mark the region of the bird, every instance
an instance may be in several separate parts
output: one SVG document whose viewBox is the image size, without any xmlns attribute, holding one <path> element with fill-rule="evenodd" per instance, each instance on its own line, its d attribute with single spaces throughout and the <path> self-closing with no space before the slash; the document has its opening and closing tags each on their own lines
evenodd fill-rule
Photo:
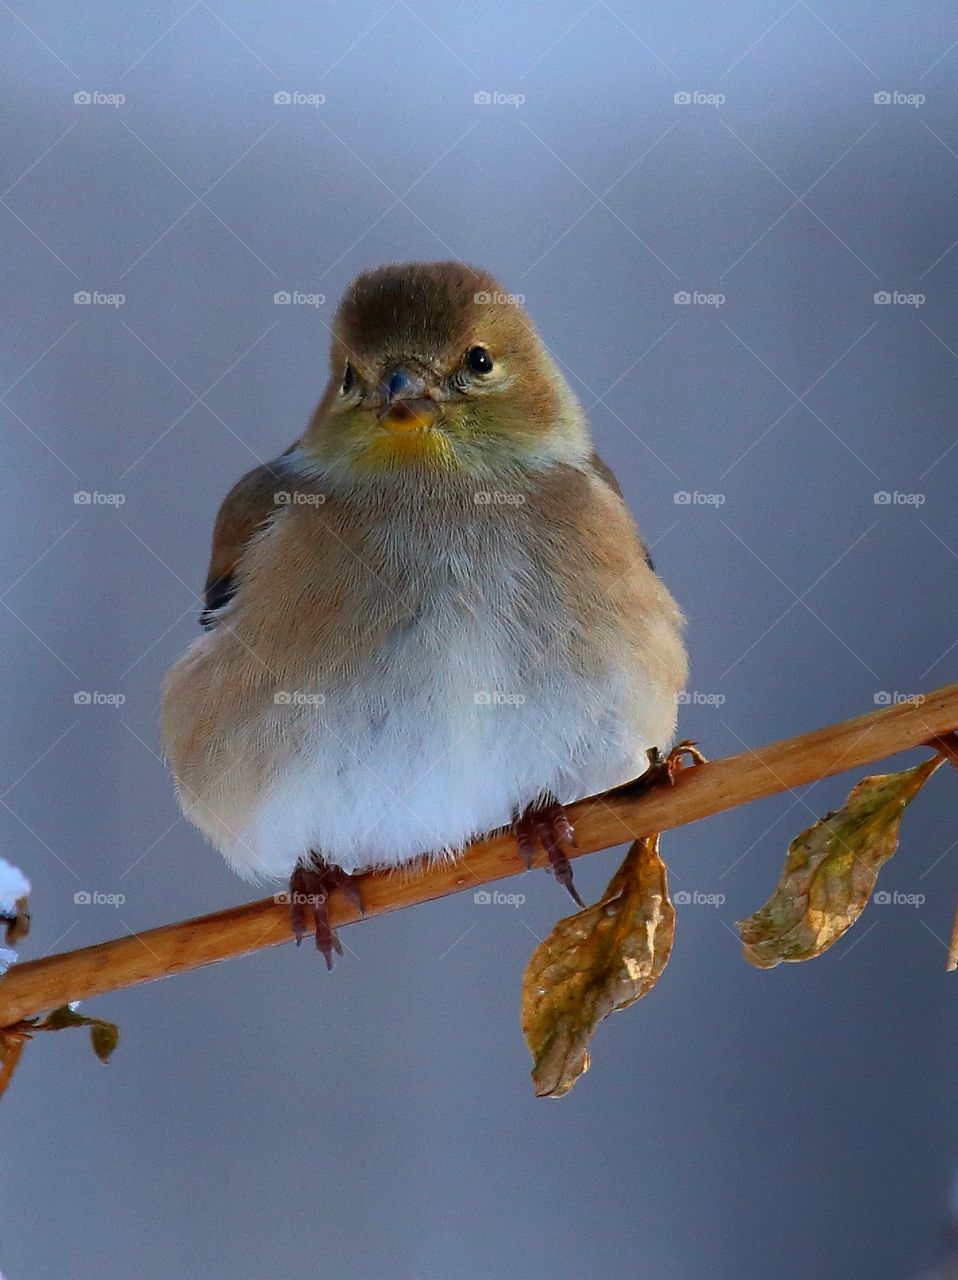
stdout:
<svg viewBox="0 0 958 1280">
<path fill-rule="evenodd" d="M 361 907 L 360 874 L 437 858 L 456 859 L 477 836 L 509 828 L 528 867 L 541 843 L 554 876 L 581 906 L 567 854 L 575 836 L 564 808 L 573 801 L 634 780 L 674 737 L 678 697 L 688 675 L 682 613 L 655 569 L 614 476 L 595 451 L 585 412 L 518 297 L 485 271 L 454 261 L 384 265 L 361 273 L 346 290 L 331 327 L 330 380 L 303 433 L 282 455 L 249 471 L 228 493 L 215 522 L 200 635 L 169 671 L 163 690 L 162 739 L 182 810 L 240 874 L 251 880 L 288 880 L 291 927 L 298 943 L 311 931 L 328 967 L 341 945 L 329 922 L 328 893 L 338 888 Z"/>
</svg>

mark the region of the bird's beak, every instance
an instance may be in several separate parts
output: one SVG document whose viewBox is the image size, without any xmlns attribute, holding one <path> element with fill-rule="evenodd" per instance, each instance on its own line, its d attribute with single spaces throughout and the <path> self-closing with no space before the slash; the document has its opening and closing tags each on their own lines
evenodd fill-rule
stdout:
<svg viewBox="0 0 958 1280">
<path fill-rule="evenodd" d="M 427 430 L 435 425 L 440 413 L 440 407 L 432 395 L 424 379 L 403 365 L 386 368 L 380 387 L 381 407 L 378 417 L 381 425 L 394 432 L 405 433 Z"/>
</svg>

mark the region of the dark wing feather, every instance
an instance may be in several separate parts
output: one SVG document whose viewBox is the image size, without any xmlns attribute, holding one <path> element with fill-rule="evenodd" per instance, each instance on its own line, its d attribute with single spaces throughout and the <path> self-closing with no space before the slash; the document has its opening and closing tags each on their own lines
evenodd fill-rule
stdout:
<svg viewBox="0 0 958 1280">
<path fill-rule="evenodd" d="M 232 599 L 236 589 L 236 572 L 245 550 L 254 534 L 265 525 L 277 508 L 277 493 L 287 491 L 289 469 L 286 459 L 295 446 L 291 446 L 280 457 L 251 470 L 232 487 L 221 505 L 214 526 L 210 561 L 204 591 L 205 608 L 199 620 L 205 628 L 214 625 L 220 610 Z"/>
</svg>

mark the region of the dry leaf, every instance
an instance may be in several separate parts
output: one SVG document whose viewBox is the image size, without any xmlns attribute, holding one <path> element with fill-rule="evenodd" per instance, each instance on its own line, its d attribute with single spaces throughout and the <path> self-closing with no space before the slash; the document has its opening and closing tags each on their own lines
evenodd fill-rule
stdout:
<svg viewBox="0 0 958 1280">
<path fill-rule="evenodd" d="M 4 912 L 0 917 L 0 922 L 4 927 L 4 942 L 12 948 L 29 934 L 31 919 L 28 904 L 28 898 L 24 896 L 16 899 L 10 914 Z"/>
<path fill-rule="evenodd" d="M 90 1030 L 92 1047 L 100 1062 L 107 1063 L 118 1042 L 119 1032 L 117 1025 L 105 1020 L 98 1019 L 91 1021 Z"/>
<path fill-rule="evenodd" d="M 942 761 L 937 756 L 907 771 L 866 777 L 853 788 L 844 807 L 819 821 L 792 841 L 778 886 L 764 907 L 736 925 L 743 941 L 745 958 L 758 968 L 770 968 L 784 961 L 801 961 L 820 955 L 846 932 L 861 914 L 873 890 L 880 868 L 897 849 L 900 822 L 904 810 Z"/>
<path fill-rule="evenodd" d="M 34 1023 L 33 1029 L 40 1031 L 54 1031 L 70 1027 L 89 1026 L 92 1047 L 100 1061 L 106 1063 L 117 1045 L 119 1037 L 119 1030 L 116 1024 L 103 1019 L 88 1016 L 78 1013 L 73 1005 L 64 1005 L 53 1010 L 43 1019 Z"/>
<path fill-rule="evenodd" d="M 563 1096 L 589 1067 L 587 1045 L 598 1023 L 614 1011 L 622 1010 L 652 990 L 668 960 L 674 936 L 674 910 L 668 895 L 667 873 L 658 851 L 658 835 L 635 841 L 599 903 L 559 922 L 547 939 L 536 948 L 524 974 L 521 1025 L 534 1060 L 532 1075 L 537 1096 Z"/>
</svg>

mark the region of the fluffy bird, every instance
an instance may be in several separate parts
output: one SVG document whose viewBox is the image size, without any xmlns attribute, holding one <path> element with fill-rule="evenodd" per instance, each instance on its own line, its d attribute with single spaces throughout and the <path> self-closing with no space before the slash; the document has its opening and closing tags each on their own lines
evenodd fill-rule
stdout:
<svg viewBox="0 0 958 1280">
<path fill-rule="evenodd" d="M 457 263 L 392 265 L 363 274 L 349 287 L 334 321 L 329 384 L 302 437 L 281 457 L 248 473 L 228 494 L 216 520 L 206 593 L 205 632 L 170 671 L 163 696 L 163 738 L 184 812 L 247 878 L 290 878 L 292 927 L 298 941 L 311 929 L 328 965 L 339 943 L 328 922 L 327 894 L 338 886 L 358 901 L 356 872 L 405 864 L 423 855 L 454 858 L 478 835 L 512 825 L 528 866 L 540 840 L 556 877 L 578 900 L 565 847 L 573 834 L 562 805 L 633 779 L 647 766 L 649 750 L 668 747 L 687 670 L 680 612 L 652 565 L 612 474 L 595 453 L 584 412 L 523 309 L 489 274 Z"/>
</svg>

